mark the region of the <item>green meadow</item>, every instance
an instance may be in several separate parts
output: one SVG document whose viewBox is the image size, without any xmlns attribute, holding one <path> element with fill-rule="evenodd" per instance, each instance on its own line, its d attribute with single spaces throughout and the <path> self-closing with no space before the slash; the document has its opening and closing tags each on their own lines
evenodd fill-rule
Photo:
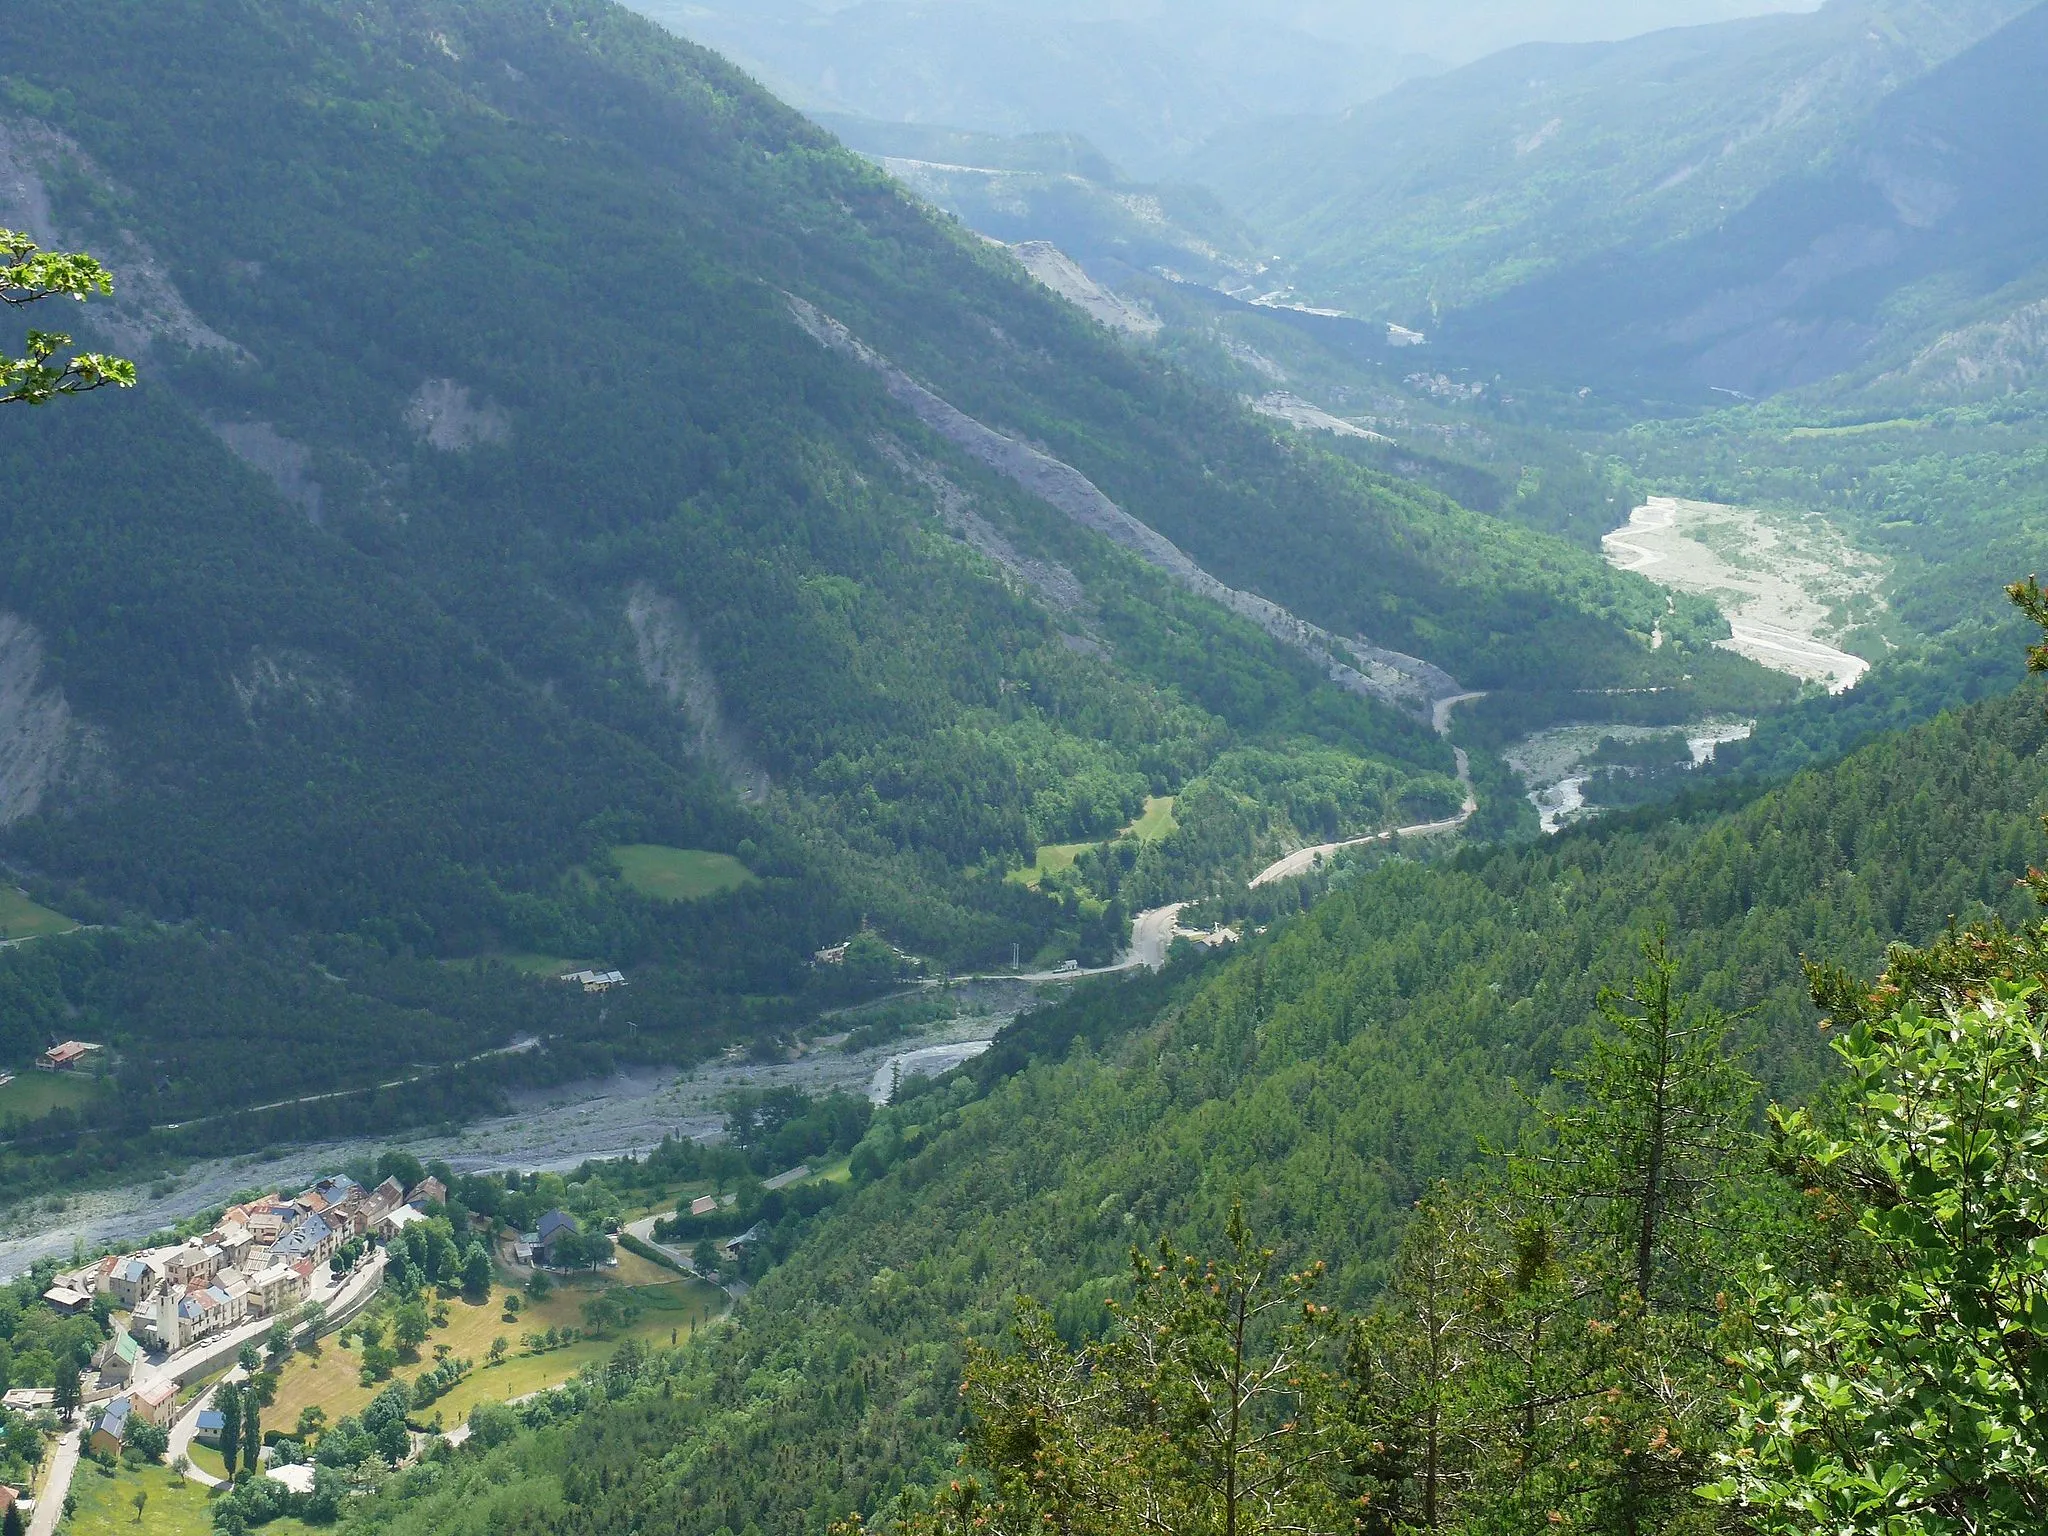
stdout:
<svg viewBox="0 0 2048 1536">
<path fill-rule="evenodd" d="M 642 894 L 665 901 L 689 901 L 727 892 L 755 882 L 758 878 L 733 855 L 644 844 L 619 846 L 611 851 L 625 884 Z"/>
</svg>

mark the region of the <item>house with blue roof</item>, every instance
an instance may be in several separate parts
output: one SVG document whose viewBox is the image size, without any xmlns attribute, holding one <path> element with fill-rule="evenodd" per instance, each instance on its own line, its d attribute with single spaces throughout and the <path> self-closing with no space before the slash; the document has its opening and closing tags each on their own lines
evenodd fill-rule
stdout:
<svg viewBox="0 0 2048 1536">
<path fill-rule="evenodd" d="M 563 1238 L 577 1235 L 581 1229 L 574 1217 L 560 1210 L 552 1210 L 542 1216 L 532 1237 L 532 1246 L 536 1253 L 552 1266 L 556 1261 L 555 1247 Z"/>
<path fill-rule="evenodd" d="M 216 1448 L 220 1445 L 225 1423 L 224 1414 L 219 1410 L 210 1408 L 200 1411 L 196 1421 L 196 1438 L 203 1443 Z"/>
<path fill-rule="evenodd" d="M 321 1215 L 309 1215 L 280 1237 L 270 1250 L 271 1263 L 288 1264 L 300 1259 L 307 1259 L 317 1264 L 325 1261 L 343 1244 L 339 1234 Z"/>
<path fill-rule="evenodd" d="M 110 1400 L 87 1440 L 88 1450 L 95 1454 L 118 1456 L 124 1448 L 134 1408 L 126 1395 Z"/>
</svg>

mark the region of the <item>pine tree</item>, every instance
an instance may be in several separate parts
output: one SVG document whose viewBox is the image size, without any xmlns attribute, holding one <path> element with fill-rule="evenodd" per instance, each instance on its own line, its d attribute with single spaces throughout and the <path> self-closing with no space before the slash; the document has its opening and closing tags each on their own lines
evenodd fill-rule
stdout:
<svg viewBox="0 0 2048 1536">
<path fill-rule="evenodd" d="M 1726 1051 L 1730 1020 L 1679 991 L 1677 965 L 1661 934 L 1643 945 L 1644 968 L 1625 991 L 1606 990 L 1600 998 L 1601 1024 L 1582 1063 L 1557 1075 L 1579 1102 L 1543 1117 L 1543 1137 L 1516 1160 L 1531 1209 L 1562 1203 L 1611 1245 L 1617 1272 L 1644 1311 L 1653 1313 L 1697 1301 L 1716 1242 L 1715 1197 L 1755 1164 L 1758 1146 L 1752 1127 L 1760 1086 Z"/>
<path fill-rule="evenodd" d="M 1205 1265 L 1162 1240 L 1154 1259 L 1133 1250 L 1132 1299 L 1109 1336 L 1074 1353 L 1063 1344 L 1042 1307 L 1020 1304 L 1012 1351 L 974 1350 L 963 1389 L 974 1413 L 973 1448 L 994 1486 L 956 1482 L 910 1530 L 923 1535 L 1060 1531 L 1075 1536 L 1121 1536 L 1136 1531 L 1247 1536 L 1344 1527 L 1358 1452 L 1351 1374 L 1360 1357 L 1349 1329 L 1314 1297 L 1322 1269 L 1287 1275 L 1253 1239 L 1239 1210 L 1229 1218 L 1229 1255 Z"/>
</svg>

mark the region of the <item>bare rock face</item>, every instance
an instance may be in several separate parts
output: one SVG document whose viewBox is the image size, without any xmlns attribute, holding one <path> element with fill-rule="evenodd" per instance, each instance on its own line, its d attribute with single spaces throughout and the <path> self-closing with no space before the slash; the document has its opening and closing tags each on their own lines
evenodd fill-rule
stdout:
<svg viewBox="0 0 2048 1536">
<path fill-rule="evenodd" d="M 696 732 L 696 754 L 723 774 L 747 803 L 764 801 L 772 785 L 767 773 L 751 761 L 738 731 L 727 721 L 715 676 L 701 654 L 701 646 L 680 605 L 648 584 L 639 583 L 629 592 L 625 618 L 634 634 L 640 667 L 645 680 L 679 710 Z"/>
<path fill-rule="evenodd" d="M 171 280 L 164 263 L 146 242 L 124 229 L 111 242 L 94 242 L 94 253 L 113 275 L 114 295 L 66 317 L 63 329 L 88 332 L 118 353 L 143 354 L 159 339 L 189 350 L 221 352 L 239 361 L 250 361 L 247 351 L 200 320 Z M 82 243 L 71 239 L 55 218 L 46 179 L 51 170 L 65 169 L 104 186 L 111 185 L 84 151 L 68 137 L 39 123 L 0 119 L 0 226 L 22 230 L 47 248 L 63 248 Z"/>
<path fill-rule="evenodd" d="M 1066 616 L 1090 617 L 1090 604 L 1079 578 L 1063 564 L 1022 554 L 977 510 L 973 497 L 945 476 L 940 466 L 911 454 L 895 438 L 880 438 L 876 446 L 900 470 L 926 488 L 933 496 L 935 510 L 948 532 L 1010 576 L 1052 610 Z"/>
<path fill-rule="evenodd" d="M 1919 354 L 1903 372 L 1886 376 L 1880 384 L 1903 379 L 1934 398 L 1981 398 L 2020 392 L 2048 377 L 2048 299 L 2025 305 L 2005 316 L 1947 333 Z"/>
<path fill-rule="evenodd" d="M 333 668 L 309 653 L 285 648 L 257 647 L 250 652 L 246 665 L 227 681 L 251 727 L 259 726 L 265 709 L 282 704 L 317 710 L 345 710 L 355 703 L 354 688 Z"/>
<path fill-rule="evenodd" d="M 1162 321 L 1149 308 L 1130 302 L 1101 284 L 1056 246 L 1044 241 L 1026 241 L 1011 248 L 1020 262 L 1040 284 L 1067 299 L 1104 326 L 1128 335 L 1149 339 L 1162 331 Z"/>
<path fill-rule="evenodd" d="M 501 445 L 509 442 L 512 434 L 510 416 L 493 402 L 476 400 L 469 388 L 448 378 L 425 380 L 409 400 L 403 417 L 407 426 L 430 446 L 445 452 L 464 452 L 480 444 Z"/>
<path fill-rule="evenodd" d="M 1199 565 L 1176 545 L 1114 502 L 1079 470 L 1042 450 L 987 426 L 920 384 L 834 319 L 803 299 L 786 294 L 792 319 L 817 343 L 878 373 L 889 395 L 925 425 L 959 449 L 1083 527 L 1096 532 L 1185 588 L 1256 624 L 1270 636 L 1310 657 L 1338 687 L 1429 717 L 1434 701 L 1465 692 L 1457 680 L 1430 662 L 1375 645 L 1363 636 L 1337 636 L 1259 595 L 1231 588 Z"/>
<path fill-rule="evenodd" d="M 77 773 L 96 746 L 94 735 L 76 722 L 60 687 L 43 684 L 43 639 L 34 626 L 16 615 L 0 612 L 0 828 L 33 814 L 44 805 L 51 792 Z"/>
<path fill-rule="evenodd" d="M 301 507 L 309 521 L 317 525 L 322 521 L 322 486 L 308 474 L 312 452 L 305 446 L 281 435 L 271 423 L 257 422 L 209 422 L 210 429 L 241 459 L 268 477 L 286 499 Z"/>
</svg>

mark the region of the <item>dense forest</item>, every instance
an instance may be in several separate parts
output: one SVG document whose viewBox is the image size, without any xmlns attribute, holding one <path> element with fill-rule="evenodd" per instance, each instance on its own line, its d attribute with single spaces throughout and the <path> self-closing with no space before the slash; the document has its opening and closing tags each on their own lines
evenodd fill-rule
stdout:
<svg viewBox="0 0 2048 1536">
<path fill-rule="evenodd" d="M 1663 928 L 1686 1004 L 1725 1019 L 1725 1041 L 1780 1101 L 1828 1100 L 1840 1079 L 1802 961 L 1826 961 L 1847 976 L 1875 976 L 1894 943 L 1936 941 L 1954 925 L 2024 921 L 2032 901 L 2014 883 L 2048 852 L 2048 732 L 2040 689 L 2032 686 L 1874 745 L 1724 815 L 1623 817 L 1533 849 L 1474 851 L 1436 868 L 1401 862 L 1362 875 L 1226 961 L 1187 958 L 1156 978 L 1097 986 L 1025 1021 L 987 1057 L 876 1117 L 855 1155 L 866 1187 L 812 1223 L 737 1315 L 731 1334 L 650 1374 L 646 1388 L 560 1423 L 537 1409 L 532 1433 L 477 1463 L 425 1470 L 360 1515 L 365 1529 L 398 1532 L 483 1530 L 475 1490 L 487 1479 L 493 1520 L 545 1508 L 550 1530 L 822 1530 L 845 1515 L 886 1516 L 897 1496 L 947 1476 L 966 1425 L 957 1390 L 975 1347 L 1000 1344 L 1021 1296 L 1046 1307 L 1053 1349 L 1102 1338 L 1112 1301 L 1132 1305 L 1127 1254 L 1165 1231 L 1191 1252 L 1222 1255 L 1234 1205 L 1287 1269 L 1324 1263 L 1323 1298 L 1356 1313 L 1403 1284 L 1402 1234 L 1439 1180 L 1489 1180 L 1496 1158 L 1570 1108 L 1601 1025 L 1600 993 L 1640 977 L 1642 943 Z"/>
</svg>

